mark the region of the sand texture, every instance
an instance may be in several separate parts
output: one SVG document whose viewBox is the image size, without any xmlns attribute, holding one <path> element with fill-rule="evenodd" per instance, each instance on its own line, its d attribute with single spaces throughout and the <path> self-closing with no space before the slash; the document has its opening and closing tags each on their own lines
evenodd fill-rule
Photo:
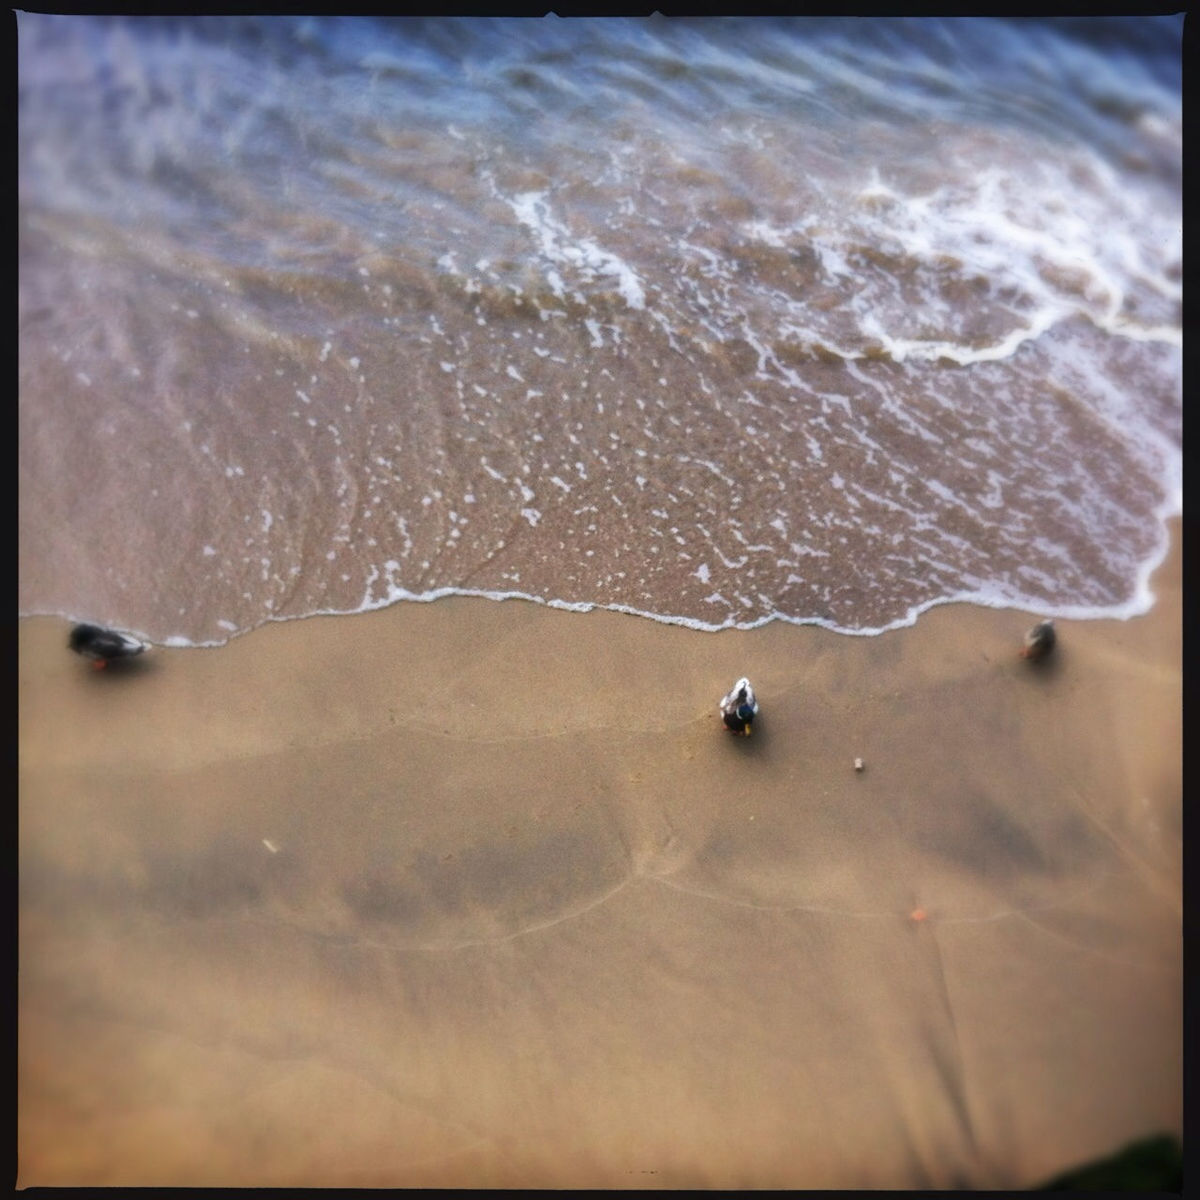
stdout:
<svg viewBox="0 0 1200 1200">
<path fill-rule="evenodd" d="M 910 628 L 868 639 L 782 625 L 709 635 L 610 612 L 580 614 L 467 598 L 267 626 L 218 650 L 154 650 L 132 669 L 97 672 L 65 650 L 66 623 L 41 617 L 20 622 L 19 1185 L 876 1187 L 1025 1186 L 1151 1132 L 1182 1130 L 1181 611 L 1177 547 L 1154 578 L 1155 609 L 1130 621 L 1059 622 L 1060 652 L 1040 669 L 1017 658 L 1023 632 L 1038 615 L 945 605 Z M 753 738 L 723 734 L 715 704 L 739 674 L 752 678 L 763 709 Z"/>
</svg>

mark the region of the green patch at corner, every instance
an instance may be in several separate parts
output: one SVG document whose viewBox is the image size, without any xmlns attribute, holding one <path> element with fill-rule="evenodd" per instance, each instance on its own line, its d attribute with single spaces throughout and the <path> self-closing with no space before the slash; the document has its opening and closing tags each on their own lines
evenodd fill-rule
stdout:
<svg viewBox="0 0 1200 1200">
<path fill-rule="evenodd" d="M 1167 1134 L 1132 1143 L 1113 1156 L 1070 1170 L 1032 1190 L 1128 1191 L 1153 1191 L 1182 1193 L 1182 1145 L 1177 1139 Z"/>
</svg>

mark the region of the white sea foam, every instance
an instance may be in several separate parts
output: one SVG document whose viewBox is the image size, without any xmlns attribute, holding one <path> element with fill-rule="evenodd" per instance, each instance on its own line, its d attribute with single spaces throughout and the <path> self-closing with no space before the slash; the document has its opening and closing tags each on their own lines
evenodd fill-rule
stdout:
<svg viewBox="0 0 1200 1200">
<path fill-rule="evenodd" d="M 586 283 L 600 278 L 613 278 L 628 307 L 634 309 L 645 308 L 645 292 L 636 272 L 618 256 L 602 248 L 591 238 L 575 238 L 567 227 L 552 217 L 545 192 L 526 192 L 506 200 L 519 221 L 533 233 L 543 257 L 557 265 L 571 268 Z"/>
<path fill-rule="evenodd" d="M 1023 298 L 1024 309 L 1001 338 L 982 344 L 958 337 L 915 337 L 910 331 L 914 310 L 882 282 L 867 281 L 839 316 L 855 315 L 859 344 L 814 322 L 811 310 L 791 329 L 801 342 L 818 342 L 846 359 L 861 360 L 880 346 L 895 362 L 947 360 L 961 365 L 1010 359 L 1022 345 L 1040 338 L 1053 326 L 1079 313 L 1119 336 L 1179 345 L 1182 333 L 1174 323 L 1136 319 L 1125 309 L 1131 281 L 1170 302 L 1179 299 L 1179 286 L 1166 273 L 1179 259 L 1179 223 L 1131 190 L 1119 188 L 1102 159 L 1077 148 L 1077 161 L 983 168 L 969 178 L 925 193 L 909 193 L 884 181 L 875 167 L 858 191 L 859 207 L 830 198 L 831 212 L 778 227 L 758 218 L 742 225 L 744 236 L 775 249 L 790 251 L 812 247 L 829 277 L 854 276 L 850 261 L 862 246 L 888 245 L 915 264 L 929 263 L 929 288 L 939 287 L 939 264 L 952 264 L 957 277 L 983 279 L 997 296 L 1012 291 Z M 760 372 L 767 367 L 792 382 L 795 375 L 782 368 L 753 332 L 747 337 L 758 351 Z M 1110 183 L 1095 193 L 1080 192 L 1070 173 L 1088 170 Z M 953 314 L 932 289 L 920 313 L 940 312 L 953 323 Z M 1044 198 L 1071 195 L 1072 203 L 1057 210 Z"/>
</svg>

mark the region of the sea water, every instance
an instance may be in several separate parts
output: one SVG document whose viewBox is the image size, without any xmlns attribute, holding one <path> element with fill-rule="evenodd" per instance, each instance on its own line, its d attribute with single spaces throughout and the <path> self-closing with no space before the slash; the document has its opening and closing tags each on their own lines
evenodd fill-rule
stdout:
<svg viewBox="0 0 1200 1200">
<path fill-rule="evenodd" d="M 1133 615 L 1153 603 L 1145 581 L 1165 550 L 1165 518 L 1181 510 L 1181 17 L 1060 19 L 625 19 L 123 18 L 19 14 L 19 610 L 109 622 L 164 644 L 217 644 L 265 622 L 466 593 L 624 611 L 710 630 L 782 619 L 866 634 L 909 622 L 927 606 L 953 599 L 1075 617 Z"/>
</svg>

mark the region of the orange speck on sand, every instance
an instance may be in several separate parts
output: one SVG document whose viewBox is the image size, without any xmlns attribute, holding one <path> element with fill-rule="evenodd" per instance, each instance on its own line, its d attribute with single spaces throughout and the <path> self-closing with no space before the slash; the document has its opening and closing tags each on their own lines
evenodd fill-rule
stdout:
<svg viewBox="0 0 1200 1200">
<path fill-rule="evenodd" d="M 923 908 L 917 907 L 909 915 L 911 920 L 915 922 L 920 922 L 925 920 L 927 916 L 926 912 Z"/>
</svg>

